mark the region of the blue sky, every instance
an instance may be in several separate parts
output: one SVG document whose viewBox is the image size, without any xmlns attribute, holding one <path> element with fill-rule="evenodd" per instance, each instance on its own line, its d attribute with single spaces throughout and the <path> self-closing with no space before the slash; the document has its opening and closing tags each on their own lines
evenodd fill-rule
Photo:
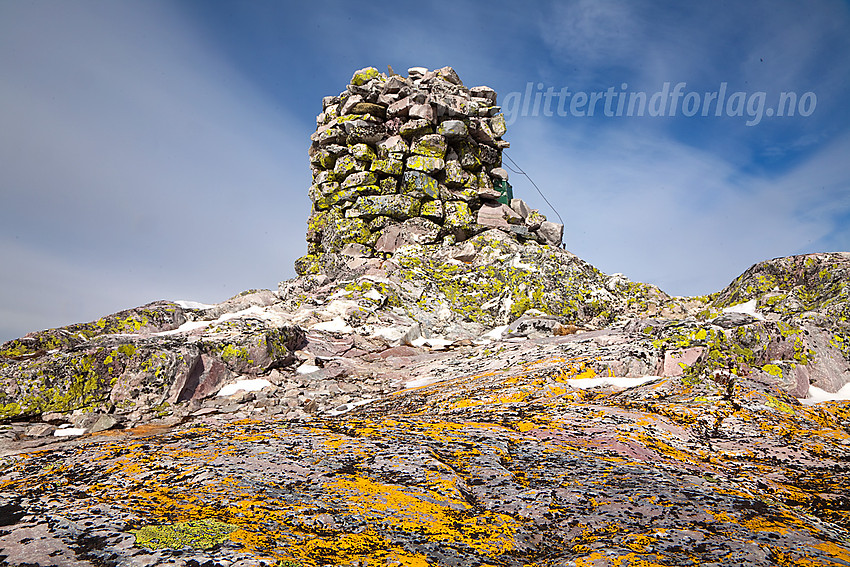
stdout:
<svg viewBox="0 0 850 567">
<path fill-rule="evenodd" d="M 567 248 L 604 271 L 656 284 L 673 295 L 716 292 L 757 260 L 814 251 L 850 250 L 850 5 L 846 2 L 637 2 L 621 1 L 394 3 L 226 1 L 0 1 L 0 342 L 30 331 L 82 321 L 161 298 L 218 302 L 247 288 L 275 288 L 277 282 L 294 276 L 293 259 L 303 254 L 310 176 L 306 152 L 323 96 L 340 92 L 358 67 L 454 67 L 467 86 L 489 85 L 504 99 L 521 100 L 530 82 L 535 92 L 643 92 L 647 96 L 685 82 L 674 116 L 605 116 L 601 102 L 593 116 L 537 112 L 515 117 L 505 137 L 513 144 L 507 154 L 526 170 L 564 218 Z M 682 96 L 718 91 L 722 85 L 748 99 L 763 91 L 765 109 L 775 105 L 781 92 L 817 97 L 805 116 L 765 116 L 755 125 L 748 112 L 684 116 Z M 555 216 L 529 183 L 515 174 L 513 191 L 551 218 Z"/>
</svg>

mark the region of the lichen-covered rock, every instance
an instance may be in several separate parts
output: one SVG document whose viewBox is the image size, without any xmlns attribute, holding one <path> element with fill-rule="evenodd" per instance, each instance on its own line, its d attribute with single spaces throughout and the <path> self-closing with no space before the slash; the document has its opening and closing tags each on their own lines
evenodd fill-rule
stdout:
<svg viewBox="0 0 850 567">
<path fill-rule="evenodd" d="M 361 217 L 365 219 L 370 219 L 379 216 L 387 216 L 395 219 L 402 220 L 413 217 L 419 214 L 420 205 L 420 201 L 408 195 L 388 195 L 366 196 L 359 198 L 355 204 L 349 211 L 352 216 Z"/>
<path fill-rule="evenodd" d="M 436 179 L 423 172 L 410 170 L 405 172 L 402 183 L 403 192 L 409 194 L 414 197 L 421 198 L 427 197 L 433 199 L 439 198 L 440 194 L 439 185 Z"/>
<path fill-rule="evenodd" d="M 443 159 L 445 155 L 447 147 L 446 139 L 442 135 L 436 134 L 431 135 L 426 135 L 422 136 L 413 142 L 410 149 L 411 153 L 423 156 Z"/>
<path fill-rule="evenodd" d="M 362 219 L 356 218 L 337 218 L 328 222 L 323 232 L 322 244 L 325 251 L 336 252 L 340 250 L 347 244 L 352 242 L 364 244 L 368 243 L 371 237 L 371 233 Z"/>
<path fill-rule="evenodd" d="M 465 201 L 448 201 L 444 203 L 445 217 L 445 226 L 450 228 L 465 229 L 471 228 L 475 222 L 469 207 Z"/>
<path fill-rule="evenodd" d="M 126 413 L 141 408 L 148 408 L 211 395 L 225 381 L 233 375 L 256 375 L 288 363 L 304 336 L 297 329 L 290 327 L 271 327 L 261 320 L 232 319 L 218 323 L 208 323 L 202 336 L 189 339 L 184 335 L 172 335 L 176 328 L 153 333 L 138 321 L 122 333 L 94 335 L 81 344 L 70 345 L 15 358 L 0 358 L 0 419 L 39 415 L 46 412 L 70 412 L 76 410 Z M 110 316 L 101 320 L 126 321 L 124 314 L 179 311 L 181 320 L 187 321 L 183 308 L 169 302 L 159 302 Z M 82 325 L 44 332 L 61 336 Z"/>
<path fill-rule="evenodd" d="M 480 230 L 474 221 L 482 207 L 507 200 L 507 172 L 501 168 L 501 150 L 510 145 L 500 138 L 506 133 L 506 123 L 497 106 L 495 93 L 487 87 L 468 89 L 450 67 L 433 71 L 411 68 L 409 77 L 381 73 L 370 67 L 357 71 L 345 91 L 338 96 L 324 98 L 309 152 L 314 184 L 307 190 L 315 211 L 335 213 L 323 222 L 324 235 L 351 235 L 356 243 L 372 246 L 386 225 L 371 227 L 368 239 L 361 230 L 345 231 L 332 230 L 330 219 L 362 217 L 370 222 L 375 216 L 350 205 L 360 196 L 405 194 L 421 201 L 464 201 L 474 220 L 459 222 L 455 215 L 446 216 L 445 210 L 427 209 L 427 217 L 419 210 L 406 216 L 378 214 L 399 222 L 422 217 L 441 226 L 440 234 L 448 244 L 469 238 Z M 555 224 L 544 225 L 546 218 L 538 214 L 525 224 L 512 222 L 502 228 L 519 241 L 533 240 L 558 246 L 563 236 Z M 336 238 L 326 242 L 310 224 L 307 232 L 308 254 L 323 258 L 318 264 L 306 259 L 298 263 L 299 273 L 313 272 L 321 265 L 345 265 L 326 256 L 334 253 L 345 243 Z M 398 240 L 388 232 L 381 241 L 384 252 Z"/>
<path fill-rule="evenodd" d="M 52 350 L 76 346 L 96 337 L 104 335 L 129 333 L 150 334 L 158 332 L 174 330 L 187 320 L 183 309 L 173 302 L 159 301 L 136 308 L 118 312 L 88 323 L 76 324 L 67 327 L 29 333 L 24 337 L 7 342 L 0 346 L 0 358 L 21 360 L 42 355 Z"/>
<path fill-rule="evenodd" d="M 415 155 L 407 158 L 406 163 L 406 167 L 410 170 L 420 171 L 428 174 L 432 174 L 443 169 L 445 166 L 444 160 L 440 158 L 428 157 L 420 155 Z"/>
<path fill-rule="evenodd" d="M 441 122 L 438 128 L 438 134 L 449 139 L 460 139 L 465 138 L 468 134 L 468 130 L 464 122 L 459 120 L 446 120 Z"/>
<path fill-rule="evenodd" d="M 378 77 L 380 74 L 378 70 L 373 67 L 366 67 L 355 72 L 350 82 L 353 85 L 359 86 L 367 83 L 371 80 Z"/>
</svg>

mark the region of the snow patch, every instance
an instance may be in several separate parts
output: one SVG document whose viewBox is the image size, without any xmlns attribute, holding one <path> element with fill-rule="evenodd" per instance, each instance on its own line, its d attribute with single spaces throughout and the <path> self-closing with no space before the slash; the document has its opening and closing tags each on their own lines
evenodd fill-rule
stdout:
<svg viewBox="0 0 850 567">
<path fill-rule="evenodd" d="M 252 306 L 234 313 L 226 313 L 220 316 L 214 323 L 218 323 L 245 316 L 254 315 L 263 318 L 271 319 L 271 317 L 264 308 L 257 306 Z"/>
<path fill-rule="evenodd" d="M 629 388 L 642 385 L 650 382 L 663 379 L 658 376 L 644 376 L 642 377 L 602 377 L 575 379 L 567 380 L 567 384 L 575 388 L 584 389 L 599 387 L 608 387 Z"/>
<path fill-rule="evenodd" d="M 807 397 L 799 400 L 802 404 L 809 405 L 829 401 L 846 401 L 850 400 L 850 383 L 847 383 L 835 393 L 831 393 L 814 386 L 810 386 Z"/>
<path fill-rule="evenodd" d="M 349 325 L 341 317 L 337 317 L 331 320 L 319 323 L 313 325 L 308 329 L 329 332 L 350 334 L 354 332 L 353 328 Z"/>
<path fill-rule="evenodd" d="M 736 305 L 724 308 L 723 313 L 738 313 L 750 315 L 760 320 L 764 320 L 764 317 L 756 311 L 757 300 L 753 299 L 752 300 Z"/>
<path fill-rule="evenodd" d="M 419 347 L 424 347 L 426 346 L 434 350 L 445 350 L 449 345 L 453 344 L 453 341 L 448 340 L 436 337 L 430 338 L 425 338 L 421 336 L 411 342 L 412 346 Z"/>
<path fill-rule="evenodd" d="M 231 384 L 226 385 L 219 390 L 217 396 L 223 397 L 232 395 L 239 391 L 246 391 L 248 392 L 261 390 L 266 387 L 271 385 L 270 381 L 263 379 L 249 379 L 245 380 L 241 380 Z"/>
<path fill-rule="evenodd" d="M 504 325 L 502 326 L 498 326 L 484 334 L 478 340 L 489 341 L 501 340 L 503 332 L 508 328 L 508 325 Z"/>
<path fill-rule="evenodd" d="M 537 272 L 538 268 L 531 264 L 522 263 L 520 254 L 515 254 L 512 259 L 510 265 L 513 268 L 526 270 L 530 272 Z"/>
<path fill-rule="evenodd" d="M 386 298 L 383 295 L 373 288 L 366 292 L 364 295 L 365 298 L 376 301 L 381 302 Z"/>
<path fill-rule="evenodd" d="M 405 388 L 418 388 L 426 386 L 442 381 L 442 379 L 437 377 L 429 376 L 424 376 L 422 377 L 405 382 Z"/>
<path fill-rule="evenodd" d="M 296 374 L 302 375 L 309 374 L 320 370 L 320 367 L 306 363 L 305 363 L 296 368 Z"/>
<path fill-rule="evenodd" d="M 344 414 L 360 406 L 376 401 L 378 399 L 366 399 L 355 402 L 349 402 L 341 405 L 336 408 L 326 411 L 325 414 L 332 416 L 336 416 Z"/>
<path fill-rule="evenodd" d="M 204 328 L 212 324 L 212 321 L 188 321 L 175 329 L 167 331 L 158 332 L 153 334 L 155 336 L 165 336 L 183 333 L 187 333 L 199 329 Z"/>
<path fill-rule="evenodd" d="M 252 306 L 234 313 L 226 313 L 222 315 L 217 319 L 212 321 L 188 321 L 176 329 L 154 333 L 153 336 L 163 336 L 186 333 L 230 320 L 248 316 L 255 316 L 265 319 L 275 321 L 277 317 L 263 308 L 258 306 Z"/>
<path fill-rule="evenodd" d="M 194 301 L 182 300 L 177 300 L 172 302 L 185 309 L 207 309 L 211 308 L 215 306 L 214 304 L 207 304 L 199 302 Z"/>
<path fill-rule="evenodd" d="M 66 428 L 61 428 L 54 431 L 53 435 L 57 437 L 72 436 L 79 436 L 84 434 L 88 431 L 84 428 L 64 427 Z"/>
</svg>

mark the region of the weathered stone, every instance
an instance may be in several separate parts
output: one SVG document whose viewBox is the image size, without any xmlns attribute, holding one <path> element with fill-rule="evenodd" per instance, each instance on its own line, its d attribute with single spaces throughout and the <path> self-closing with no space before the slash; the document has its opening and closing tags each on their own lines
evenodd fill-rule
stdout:
<svg viewBox="0 0 850 567">
<path fill-rule="evenodd" d="M 446 66 L 435 71 L 436 75 L 448 81 L 453 84 L 462 86 L 463 84 L 461 80 L 455 70 L 451 66 Z"/>
<path fill-rule="evenodd" d="M 489 144 L 491 145 L 495 143 L 495 137 L 486 120 L 477 118 L 470 121 L 469 131 L 472 138 L 478 142 L 484 144 Z"/>
<path fill-rule="evenodd" d="M 353 121 L 345 123 L 347 135 L 345 139 L 349 145 L 360 143 L 364 143 L 372 145 L 381 140 L 386 134 L 386 127 L 382 124 L 374 123 L 370 123 L 363 121 Z"/>
<path fill-rule="evenodd" d="M 441 227 L 434 222 L 421 216 L 406 219 L 402 224 L 402 229 L 414 243 L 426 245 L 431 244 L 437 241 L 441 232 Z"/>
<path fill-rule="evenodd" d="M 491 194 L 496 193 L 498 194 L 499 192 L 495 190 L 490 176 L 483 170 L 478 173 L 478 187 L 480 195 L 489 197 Z"/>
<path fill-rule="evenodd" d="M 364 101 L 363 97 L 357 94 L 354 94 L 347 97 L 342 103 L 339 109 L 339 113 L 341 116 L 344 115 L 354 114 L 354 107 Z"/>
<path fill-rule="evenodd" d="M 507 128 L 503 114 L 497 114 L 489 119 L 489 128 L 494 137 L 499 138 L 505 135 Z"/>
<path fill-rule="evenodd" d="M 494 90 L 489 87 L 485 86 L 477 86 L 475 87 L 471 87 L 469 91 L 471 96 L 476 97 L 487 99 L 490 105 L 495 105 L 497 102 L 497 94 Z"/>
<path fill-rule="evenodd" d="M 354 156 L 346 155 L 338 159 L 335 164 L 334 173 L 342 176 L 346 176 L 356 171 L 360 171 L 362 162 L 359 162 Z"/>
<path fill-rule="evenodd" d="M 525 225 L 510 224 L 509 228 L 509 232 L 518 236 L 523 237 L 528 237 L 530 233 L 528 229 Z"/>
<path fill-rule="evenodd" d="M 429 200 L 422 203 L 419 214 L 423 217 L 440 222 L 442 222 L 444 215 L 443 203 L 439 200 Z"/>
<path fill-rule="evenodd" d="M 396 102 L 402 97 L 397 93 L 387 93 L 379 95 L 376 103 L 381 105 L 388 108 L 388 107 Z"/>
<path fill-rule="evenodd" d="M 546 243 L 556 247 L 561 245 L 563 237 L 563 224 L 555 223 L 548 221 L 543 221 L 537 231 L 541 236 L 545 239 Z"/>
<path fill-rule="evenodd" d="M 374 150 L 370 146 L 366 144 L 360 143 L 352 146 L 349 151 L 354 158 L 361 161 L 372 162 L 376 156 Z"/>
<path fill-rule="evenodd" d="M 445 120 L 438 125 L 438 134 L 450 139 L 456 139 L 465 138 L 468 134 L 468 130 L 464 122 L 457 120 Z"/>
<path fill-rule="evenodd" d="M 56 430 L 56 426 L 50 424 L 44 423 L 33 425 L 27 428 L 25 434 L 28 437 L 44 437 L 52 435 L 55 430 Z"/>
<path fill-rule="evenodd" d="M 438 134 L 428 134 L 419 138 L 412 143 L 410 151 L 412 153 L 428 157 L 440 158 L 444 158 L 446 153 L 447 145 L 445 138 Z"/>
<path fill-rule="evenodd" d="M 521 199 L 513 198 L 510 203 L 510 207 L 519 215 L 524 219 L 528 218 L 531 212 L 531 210 L 525 202 Z"/>
<path fill-rule="evenodd" d="M 473 144 L 468 142 L 465 142 L 458 145 L 457 150 L 461 166 L 466 170 L 471 171 L 477 171 L 481 166 L 481 161 L 478 156 L 478 147 Z"/>
<path fill-rule="evenodd" d="M 327 169 L 333 169 L 336 159 L 336 157 L 331 153 L 323 149 L 319 149 L 311 155 L 310 160 L 311 164 Z"/>
<path fill-rule="evenodd" d="M 366 67 L 355 72 L 350 82 L 351 85 L 359 86 L 364 85 L 373 79 L 378 77 L 381 73 L 373 67 Z"/>
<path fill-rule="evenodd" d="M 350 242 L 365 244 L 369 242 L 371 235 L 363 220 L 358 218 L 339 218 L 331 221 L 327 224 L 323 236 L 322 244 L 326 251 L 337 251 Z"/>
<path fill-rule="evenodd" d="M 372 161 L 370 171 L 379 171 L 391 175 L 401 175 L 404 167 L 404 163 L 402 160 L 394 158 L 390 158 L 386 159 L 376 159 Z"/>
<path fill-rule="evenodd" d="M 441 230 L 440 226 L 426 219 L 419 217 L 414 218 L 410 218 L 400 225 L 391 225 L 383 231 L 377 240 L 375 245 L 375 249 L 380 252 L 390 253 L 394 252 L 403 246 L 419 244 L 430 244 L 437 240 Z"/>
<path fill-rule="evenodd" d="M 319 129 L 311 136 L 311 140 L 318 142 L 320 145 L 335 144 L 345 142 L 346 136 L 344 128 L 337 126 L 332 126 L 328 127 L 322 127 Z"/>
<path fill-rule="evenodd" d="M 458 249 L 452 252 L 452 258 L 459 261 L 468 263 L 473 261 L 478 253 L 472 243 L 467 241 Z"/>
<path fill-rule="evenodd" d="M 447 191 L 449 193 L 444 198 L 444 200 L 460 200 L 469 203 L 479 203 L 479 198 L 477 188 L 470 188 L 463 187 L 459 188 L 454 188 Z"/>
<path fill-rule="evenodd" d="M 408 117 L 410 109 L 415 103 L 411 97 L 404 97 L 390 104 L 387 109 L 387 115 L 390 117 Z"/>
<path fill-rule="evenodd" d="M 386 216 L 379 216 L 367 222 L 369 230 L 375 233 L 379 232 L 389 226 L 394 224 L 394 220 L 390 217 Z"/>
<path fill-rule="evenodd" d="M 464 171 L 459 161 L 455 160 L 449 160 L 445 162 L 445 182 L 450 187 L 458 187 L 463 185 L 466 179 Z"/>
<path fill-rule="evenodd" d="M 686 369 L 696 363 L 705 351 L 705 347 L 694 347 L 678 350 L 672 350 L 665 352 L 661 374 L 663 376 L 683 376 Z"/>
<path fill-rule="evenodd" d="M 495 178 L 506 181 L 509 179 L 508 172 L 504 169 L 500 167 L 497 167 L 490 170 L 490 174 Z"/>
<path fill-rule="evenodd" d="M 477 220 L 478 224 L 486 227 L 502 229 L 508 231 L 510 224 L 508 220 L 511 215 L 518 217 L 518 215 L 503 204 L 498 204 L 484 203 L 478 211 Z"/>
<path fill-rule="evenodd" d="M 480 145 L 478 148 L 478 155 L 482 163 L 487 165 L 488 168 L 500 163 L 500 156 L 499 151 L 494 148 L 487 145 Z"/>
<path fill-rule="evenodd" d="M 350 187 L 348 188 L 342 188 L 324 195 L 315 201 L 316 210 L 326 210 L 333 207 L 344 206 L 353 202 L 359 195 L 358 187 Z"/>
<path fill-rule="evenodd" d="M 96 420 L 88 429 L 89 433 L 96 433 L 113 429 L 121 423 L 111 415 L 105 414 L 100 414 Z"/>
<path fill-rule="evenodd" d="M 420 171 L 431 174 L 443 169 L 445 165 L 444 161 L 440 158 L 428 157 L 420 155 L 414 155 L 407 158 L 406 165 L 408 169 Z"/>
<path fill-rule="evenodd" d="M 379 151 L 382 152 L 382 157 L 392 154 L 405 154 L 409 151 L 409 147 L 406 141 L 400 135 L 394 135 L 382 141 L 378 144 Z"/>
<path fill-rule="evenodd" d="M 546 221 L 546 217 L 540 213 L 535 209 L 531 209 L 525 219 L 525 223 L 529 230 L 534 231 L 538 230 L 542 223 Z"/>
<path fill-rule="evenodd" d="M 403 136 L 410 137 L 418 135 L 428 134 L 434 132 L 431 124 L 428 120 L 418 119 L 406 121 L 400 128 L 399 133 Z"/>
<path fill-rule="evenodd" d="M 468 111 L 469 100 L 458 96 L 447 94 L 443 94 L 432 97 L 432 103 L 436 111 L 437 117 L 449 116 L 447 117 L 466 116 Z"/>
<path fill-rule="evenodd" d="M 415 119 L 422 119 L 434 124 L 436 120 L 436 115 L 433 106 L 430 104 L 424 103 L 426 104 L 415 104 L 410 107 L 408 113 L 408 117 Z"/>
<path fill-rule="evenodd" d="M 413 217 L 419 214 L 420 204 L 419 200 L 407 195 L 395 194 L 397 195 L 384 195 L 364 196 L 358 199 L 350 211 L 357 216 L 368 218 L 373 218 L 379 216 L 386 216 L 401 220 Z"/>
<path fill-rule="evenodd" d="M 382 118 L 386 117 L 387 113 L 387 107 L 383 105 L 369 102 L 358 102 L 350 108 L 349 112 L 353 114 L 370 114 L 370 115 Z"/>
<path fill-rule="evenodd" d="M 393 75 L 388 78 L 384 85 L 382 92 L 385 93 L 397 93 L 403 88 L 408 87 L 408 82 L 405 78 L 398 75 Z"/>
<path fill-rule="evenodd" d="M 377 180 L 374 173 L 367 171 L 361 171 L 348 175 L 340 186 L 344 189 L 355 187 L 370 185 L 377 185 Z"/>
<path fill-rule="evenodd" d="M 362 244 L 358 243 L 348 243 L 341 249 L 340 254 L 352 257 L 367 257 L 371 255 L 369 249 Z"/>
<path fill-rule="evenodd" d="M 444 204 L 445 216 L 445 220 L 444 225 L 453 228 L 468 228 L 476 221 L 473 217 L 468 204 L 462 201 L 449 201 Z"/>
<path fill-rule="evenodd" d="M 420 171 L 405 171 L 402 182 L 402 192 L 418 198 L 428 197 L 432 199 L 440 198 L 439 185 L 436 179 Z"/>
<path fill-rule="evenodd" d="M 379 193 L 383 195 L 393 194 L 397 192 L 398 188 L 398 180 L 394 177 L 387 177 L 380 180 L 379 185 Z"/>
</svg>

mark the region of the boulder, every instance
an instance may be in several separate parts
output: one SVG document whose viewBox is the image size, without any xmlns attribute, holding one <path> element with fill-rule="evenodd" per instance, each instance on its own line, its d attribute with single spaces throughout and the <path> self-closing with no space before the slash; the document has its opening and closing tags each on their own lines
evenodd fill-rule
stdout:
<svg viewBox="0 0 850 567">
<path fill-rule="evenodd" d="M 440 123 L 438 127 L 437 133 L 442 136 L 448 139 L 460 139 L 465 138 L 468 134 L 468 130 L 466 125 L 463 121 L 450 119 L 451 120 L 445 120 Z"/>
<path fill-rule="evenodd" d="M 537 232 L 545 241 L 545 243 L 556 247 L 561 245 L 563 238 L 563 224 L 554 223 L 549 221 L 543 221 L 537 231 Z"/>
</svg>

